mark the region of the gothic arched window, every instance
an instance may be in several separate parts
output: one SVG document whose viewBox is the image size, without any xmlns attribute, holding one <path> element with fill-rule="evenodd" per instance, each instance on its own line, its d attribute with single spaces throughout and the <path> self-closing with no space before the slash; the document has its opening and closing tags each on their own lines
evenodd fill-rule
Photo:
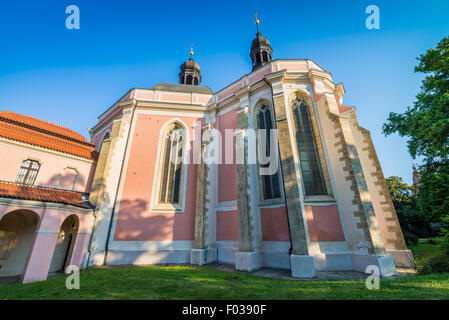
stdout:
<svg viewBox="0 0 449 320">
<path fill-rule="evenodd" d="M 160 161 L 160 179 L 158 200 L 159 204 L 165 204 L 180 205 L 182 201 L 182 190 L 184 159 L 185 129 L 177 123 L 174 123 L 167 128 L 163 134 L 162 147 L 163 149 L 161 153 L 162 157 Z"/>
<path fill-rule="evenodd" d="M 293 116 L 296 127 L 296 139 L 299 155 L 300 164 L 305 192 L 306 196 L 327 195 L 327 192 L 322 170 L 316 138 L 313 128 L 310 109 L 309 105 L 304 100 L 297 96 L 292 105 Z"/>
<path fill-rule="evenodd" d="M 258 107 L 256 112 L 257 118 L 257 128 L 260 130 L 266 130 L 266 146 L 265 155 L 267 158 L 270 157 L 270 145 L 271 129 L 274 129 L 270 108 L 265 104 L 263 104 Z M 261 175 L 262 192 L 263 200 L 276 199 L 281 197 L 279 173 L 279 168 L 274 175 Z M 261 164 L 261 167 L 267 167 L 271 164 Z M 278 157 L 274 157 L 274 159 L 278 159 Z"/>
</svg>

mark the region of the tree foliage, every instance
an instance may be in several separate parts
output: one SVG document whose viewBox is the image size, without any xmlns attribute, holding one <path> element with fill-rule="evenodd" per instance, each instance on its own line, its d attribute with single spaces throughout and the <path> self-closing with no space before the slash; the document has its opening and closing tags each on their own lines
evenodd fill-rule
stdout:
<svg viewBox="0 0 449 320">
<path fill-rule="evenodd" d="M 449 37 L 444 37 L 436 47 L 432 48 L 418 58 L 419 62 L 415 68 L 415 72 L 426 74 L 413 106 L 407 108 L 405 112 L 400 114 L 394 112 L 390 113 L 387 121 L 383 126 L 383 131 L 386 136 L 396 133 L 403 137 L 407 137 L 407 143 L 409 152 L 413 158 L 419 157 L 423 159 L 423 163 L 419 168 L 419 187 L 417 198 L 420 211 L 431 220 L 444 222 L 449 216 L 449 92 Z"/>
<path fill-rule="evenodd" d="M 412 188 L 406 184 L 401 177 L 393 176 L 385 179 L 393 202 L 395 207 L 399 222 L 401 226 L 406 242 L 411 242 L 416 245 L 418 238 L 428 237 L 431 233 L 428 221 L 426 215 L 419 210 L 416 197 L 411 194 Z"/>
<path fill-rule="evenodd" d="M 418 58 L 419 63 L 415 68 L 415 72 L 424 73 L 426 76 L 422 83 L 421 90 L 417 95 L 414 103 L 412 107 L 408 107 L 405 113 L 399 114 L 394 112 L 390 113 L 387 122 L 383 126 L 383 131 L 385 135 L 396 133 L 403 137 L 408 137 L 408 148 L 412 157 L 421 156 L 427 160 L 436 161 L 449 158 L 449 38 L 445 37 L 436 47 L 428 50 L 426 54 L 422 55 Z"/>
</svg>

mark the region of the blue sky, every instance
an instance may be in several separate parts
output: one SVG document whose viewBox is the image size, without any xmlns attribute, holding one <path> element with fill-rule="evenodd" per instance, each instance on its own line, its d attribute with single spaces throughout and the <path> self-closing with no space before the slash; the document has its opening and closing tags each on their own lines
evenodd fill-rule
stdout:
<svg viewBox="0 0 449 320">
<path fill-rule="evenodd" d="M 56 0 L 23 1 L 1 0 L 0 5 L 0 110 L 9 110 L 38 117 L 70 128 L 88 136 L 87 128 L 95 125 L 97 117 L 132 87 L 150 88 L 160 82 L 178 82 L 179 65 L 188 58 L 189 46 L 194 43 L 195 59 L 202 67 L 203 84 L 215 90 L 219 90 L 251 70 L 249 51 L 251 40 L 255 37 L 254 12 L 259 11 L 261 33 L 271 41 L 274 59 L 310 58 L 332 74 L 336 83 L 343 82 L 347 93 L 343 104 L 357 107 L 358 123 L 370 130 L 385 176 L 398 175 L 411 182 L 411 167 L 413 162 L 406 149 L 406 140 L 396 136 L 383 137 L 381 127 L 390 112 L 401 112 L 414 101 L 423 76 L 413 72 L 417 56 L 434 46 L 449 33 L 449 1 L 349 1 L 292 1 L 288 0 L 268 1 L 173 1 Z M 365 8 L 372 3 L 380 8 L 380 30 L 368 30 L 365 26 Z M 80 30 L 68 30 L 65 26 L 66 17 L 65 8 L 72 3 L 80 8 Z"/>
</svg>

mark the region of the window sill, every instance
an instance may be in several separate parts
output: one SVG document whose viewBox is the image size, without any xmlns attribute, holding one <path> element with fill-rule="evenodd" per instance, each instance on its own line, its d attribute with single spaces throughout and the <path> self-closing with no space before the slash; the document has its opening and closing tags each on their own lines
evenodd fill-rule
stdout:
<svg viewBox="0 0 449 320">
<path fill-rule="evenodd" d="M 284 201 L 280 198 L 275 199 L 265 200 L 264 200 L 258 203 L 259 207 L 267 206 L 280 205 L 284 205 Z"/>
<path fill-rule="evenodd" d="M 150 209 L 151 212 L 173 213 L 182 213 L 184 212 L 184 208 L 181 206 L 177 206 L 169 204 L 157 204 L 153 206 Z"/>
<path fill-rule="evenodd" d="M 336 202 L 336 201 L 333 197 L 326 195 L 320 195 L 318 196 L 305 196 L 304 201 L 305 203 L 318 202 Z"/>
</svg>

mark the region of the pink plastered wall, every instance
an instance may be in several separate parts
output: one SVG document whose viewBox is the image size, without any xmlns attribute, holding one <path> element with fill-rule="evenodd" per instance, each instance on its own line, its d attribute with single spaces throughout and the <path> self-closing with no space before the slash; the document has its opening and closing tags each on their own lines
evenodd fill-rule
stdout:
<svg viewBox="0 0 449 320">
<path fill-rule="evenodd" d="M 157 167 L 157 153 L 160 131 L 167 122 L 173 120 L 173 116 L 166 116 L 137 114 L 130 152 L 124 182 L 123 190 L 120 196 L 120 204 L 114 237 L 114 241 L 139 241 L 194 240 L 194 232 L 196 201 L 196 183 L 197 165 L 191 164 L 187 165 L 187 171 L 185 211 L 175 213 L 160 213 L 150 211 L 150 205 L 152 192 L 153 180 Z M 190 134 L 190 147 L 192 148 L 194 122 L 200 119 L 192 117 L 179 117 L 188 127 Z M 194 158 L 190 149 L 190 164 Z"/>
<path fill-rule="evenodd" d="M 219 117 L 219 131 L 221 135 L 223 140 L 222 144 L 221 163 L 218 167 L 218 202 L 232 201 L 236 200 L 236 179 L 235 156 L 235 151 L 233 164 L 225 164 L 226 154 L 225 149 L 225 129 L 237 129 L 237 117 L 236 108 Z"/>
<path fill-rule="evenodd" d="M 262 241 L 290 241 L 288 226 L 287 215 L 285 207 L 271 208 L 261 208 L 260 210 L 262 231 Z"/>
<path fill-rule="evenodd" d="M 219 211 L 216 215 L 217 222 L 216 223 L 216 241 L 238 241 L 238 220 L 237 211 Z"/>
<path fill-rule="evenodd" d="M 26 144 L 20 144 L 12 141 L 10 142 L 0 142 L 0 180 L 15 182 L 22 162 L 28 159 L 38 161 L 41 165 L 34 185 L 55 188 L 63 188 L 68 186 L 61 184 L 61 178 L 64 174 L 66 168 L 72 168 L 76 170 L 77 174 L 74 190 L 82 192 L 90 192 L 90 186 L 89 181 L 93 173 L 93 161 L 75 158 L 67 154 L 54 152 L 50 150 L 42 150 Z"/>
<path fill-rule="evenodd" d="M 310 241 L 313 242 L 340 241 L 345 241 L 344 233 L 342 227 L 337 206 L 336 205 L 322 206 L 317 206 L 305 205 L 306 217 L 309 231 Z"/>
</svg>

